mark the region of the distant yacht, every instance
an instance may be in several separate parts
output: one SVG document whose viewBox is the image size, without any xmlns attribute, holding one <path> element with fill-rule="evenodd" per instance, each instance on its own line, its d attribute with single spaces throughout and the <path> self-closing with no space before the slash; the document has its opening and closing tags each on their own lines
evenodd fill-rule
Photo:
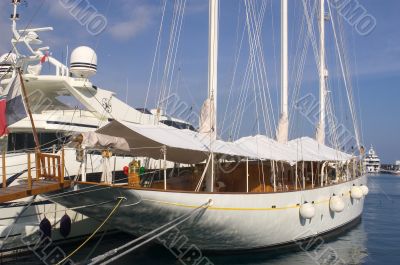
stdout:
<svg viewBox="0 0 400 265">
<path fill-rule="evenodd" d="M 364 159 L 364 166 L 366 170 L 367 173 L 379 173 L 380 171 L 381 165 L 380 160 L 372 146 L 371 146 L 365 158 Z"/>
</svg>

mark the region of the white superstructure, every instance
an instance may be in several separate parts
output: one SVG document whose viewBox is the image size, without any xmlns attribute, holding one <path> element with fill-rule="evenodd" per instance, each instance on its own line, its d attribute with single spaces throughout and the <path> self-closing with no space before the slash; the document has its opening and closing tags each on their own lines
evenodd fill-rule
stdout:
<svg viewBox="0 0 400 265">
<path fill-rule="evenodd" d="M 135 109 L 116 97 L 115 93 L 95 85 L 90 81 L 90 77 L 96 74 L 98 65 L 96 52 L 89 47 L 85 46 L 78 47 L 72 51 L 69 66 L 65 65 L 49 54 L 50 47 L 42 46 L 42 42 L 39 38 L 39 32 L 52 31 L 52 27 L 17 29 L 17 22 L 18 18 L 17 9 L 20 1 L 13 1 L 12 27 L 13 37 L 11 41 L 13 48 L 12 52 L 0 56 L 0 94 L 5 97 L 8 93 L 7 87 L 17 76 L 17 68 L 21 69 L 35 125 L 42 150 L 49 152 L 58 152 L 62 146 L 72 134 L 95 130 L 113 120 L 118 120 L 141 124 L 164 124 L 177 128 L 195 130 L 192 126 L 184 121 L 160 114 L 161 110 Z M 7 249 L 23 246 L 20 237 L 32 233 L 38 229 L 39 222 L 46 216 L 54 226 L 59 227 L 58 223 L 65 212 L 65 208 L 38 197 L 35 202 L 31 203 L 32 198 L 16 202 L 0 204 L 0 251 Z M 6 149 L 7 185 L 14 185 L 23 180 L 28 166 L 26 162 L 26 150 L 33 152 L 35 146 L 30 118 L 26 115 L 14 123 L 8 125 L 8 134 L 0 138 L 1 149 Z M 90 227 L 95 227 L 97 223 L 76 212 L 68 211 L 73 223 L 73 228 L 70 237 L 76 237 L 91 233 Z M 76 159 L 75 149 L 65 148 L 66 170 L 70 176 L 78 173 L 81 165 Z M 87 161 L 85 165 L 87 174 L 101 172 L 102 168 L 102 157 L 95 153 L 87 155 Z M 122 170 L 123 166 L 128 165 L 131 159 L 119 157 L 114 160 L 112 165 L 117 170 Z M 52 74 L 43 74 L 42 68 L 45 63 L 50 65 Z M 55 239 L 63 239 L 56 231 L 53 235 Z M 145 166 L 151 167 L 152 161 L 147 160 Z M 28 55 L 22 52 L 28 50 Z M 2 162 L 0 158 L 0 167 Z"/>
</svg>

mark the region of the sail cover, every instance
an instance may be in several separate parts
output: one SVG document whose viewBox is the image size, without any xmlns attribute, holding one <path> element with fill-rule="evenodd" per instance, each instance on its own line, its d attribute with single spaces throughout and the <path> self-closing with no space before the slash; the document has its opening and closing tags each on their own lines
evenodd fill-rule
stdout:
<svg viewBox="0 0 400 265">
<path fill-rule="evenodd" d="M 261 160 L 271 160 L 287 162 L 291 164 L 301 161 L 345 161 L 351 159 L 351 155 L 346 154 L 331 148 L 324 145 L 318 145 L 315 140 L 308 138 L 303 138 L 299 140 L 294 140 L 286 144 L 282 144 L 265 136 L 260 135 L 241 138 L 237 141 L 233 142 L 226 142 L 219 140 L 212 141 L 209 135 L 202 134 L 188 130 L 177 129 L 163 124 L 157 125 L 145 125 L 116 121 L 114 120 L 107 125 L 97 130 L 97 133 L 125 139 L 130 149 L 129 154 L 133 156 L 139 156 L 150 157 L 156 159 L 163 159 L 164 154 L 161 151 L 164 147 L 166 151 L 166 160 L 174 162 L 192 164 L 203 162 L 207 159 L 211 151 L 216 154 L 224 158 L 237 157 Z M 302 146 L 301 153 L 298 149 Z"/>
<path fill-rule="evenodd" d="M 214 105 L 213 100 L 209 99 L 206 99 L 202 106 L 199 124 L 199 132 L 202 133 L 210 133 L 208 134 L 214 133 L 215 122 L 215 118 L 213 117 L 214 109 Z"/>
<path fill-rule="evenodd" d="M 83 140 L 82 138 L 82 143 L 81 143 L 83 147 L 88 148 L 94 149 L 97 148 L 103 149 L 104 148 L 117 150 L 121 152 L 129 153 L 130 150 L 129 145 L 125 139 L 124 138 L 107 135 L 102 134 L 94 132 L 85 132 L 81 133 Z"/>
</svg>

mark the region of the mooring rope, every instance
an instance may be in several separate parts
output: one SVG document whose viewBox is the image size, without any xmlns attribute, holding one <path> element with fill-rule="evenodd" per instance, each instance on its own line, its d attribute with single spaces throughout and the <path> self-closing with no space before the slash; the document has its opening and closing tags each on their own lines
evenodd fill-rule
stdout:
<svg viewBox="0 0 400 265">
<path fill-rule="evenodd" d="M 97 228 L 86 240 L 73 251 L 62 260 L 56 264 L 58 265 L 62 264 L 72 256 L 84 246 L 107 222 L 113 215 L 119 207 L 121 205 L 122 201 L 126 199 L 127 198 L 121 197 L 120 196 L 119 200 L 113 209 L 109 214 L 107 217 Z"/>
<path fill-rule="evenodd" d="M 201 205 L 189 212 L 165 224 L 164 225 L 153 230 L 148 233 L 141 236 L 121 246 L 91 259 L 88 264 L 91 265 L 97 264 L 109 257 L 130 246 L 136 243 L 141 240 L 146 238 L 153 234 L 162 230 L 162 231 L 140 243 L 125 251 L 109 259 L 101 264 L 108 264 L 131 252 L 136 249 L 151 241 L 160 236 L 161 236 L 189 219 L 200 209 L 206 209 L 211 206 L 212 200 L 210 199 L 206 204 Z M 165 230 L 162 229 L 166 228 Z"/>
</svg>

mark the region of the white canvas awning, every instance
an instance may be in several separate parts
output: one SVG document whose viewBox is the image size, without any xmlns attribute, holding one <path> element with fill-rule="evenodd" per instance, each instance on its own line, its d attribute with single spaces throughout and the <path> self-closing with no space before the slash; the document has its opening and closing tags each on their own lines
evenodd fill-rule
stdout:
<svg viewBox="0 0 400 265">
<path fill-rule="evenodd" d="M 99 133 L 125 138 L 129 145 L 130 149 L 130 154 L 136 156 L 141 156 L 150 157 L 156 159 L 161 159 L 164 157 L 160 150 L 165 146 L 166 148 L 166 159 L 169 161 L 192 164 L 204 161 L 208 156 L 209 151 L 207 147 L 194 134 L 186 133 L 185 130 L 180 130 L 163 124 L 157 125 L 148 125 L 136 124 L 125 122 L 113 121 L 96 131 Z"/>
<path fill-rule="evenodd" d="M 298 160 L 311 161 L 346 161 L 351 159 L 354 157 L 351 155 L 332 148 L 325 145 L 320 144 L 314 139 L 307 137 L 303 137 L 296 139 L 292 140 L 288 143 L 291 148 L 296 152 Z"/>
<path fill-rule="evenodd" d="M 296 163 L 296 154 L 292 148 L 285 144 L 282 144 L 274 140 L 263 135 L 257 135 L 255 136 L 251 136 L 242 138 L 234 142 L 236 143 L 234 144 L 246 150 L 253 152 L 258 159 L 266 160 L 285 161 L 289 163 Z"/>
<path fill-rule="evenodd" d="M 149 125 L 135 124 L 126 122 L 112 121 L 107 125 L 97 130 L 97 133 L 117 137 L 124 138 L 129 146 L 129 154 L 135 156 L 141 156 L 150 157 L 156 159 L 163 159 L 162 147 L 166 147 L 166 160 L 174 162 L 192 164 L 199 163 L 207 159 L 211 151 L 224 157 L 237 157 L 253 159 L 266 160 L 284 161 L 292 164 L 298 161 L 320 161 L 327 160 L 331 161 L 346 160 L 351 159 L 350 155 L 344 153 L 323 145 L 319 145 L 316 141 L 310 138 L 302 138 L 291 141 L 287 144 L 282 144 L 265 136 L 260 135 L 247 137 L 242 138 L 234 142 L 227 142 L 219 140 L 211 142 L 208 134 L 203 134 L 187 130 L 183 130 L 164 125 Z"/>
</svg>

